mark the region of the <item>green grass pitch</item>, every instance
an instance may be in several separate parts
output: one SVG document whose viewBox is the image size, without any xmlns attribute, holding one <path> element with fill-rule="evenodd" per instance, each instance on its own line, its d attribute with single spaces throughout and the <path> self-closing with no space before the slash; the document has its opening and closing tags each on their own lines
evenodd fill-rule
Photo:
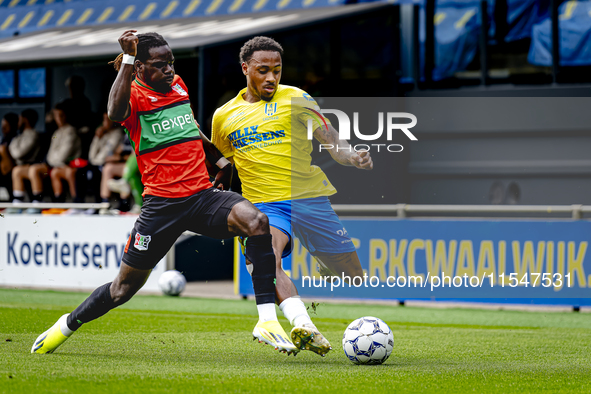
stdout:
<svg viewBox="0 0 591 394">
<path fill-rule="evenodd" d="M 29 354 L 33 341 L 63 314 L 72 311 L 88 294 L 76 293 L 0 289 L 0 393 L 60 392 L 65 393 L 232 392 L 323 392 L 372 394 L 379 392 L 489 392 L 493 393 L 552 392 L 591 392 L 591 313 L 556 313 L 451 309 L 436 309 L 384 306 L 321 304 L 312 318 L 331 342 L 334 350 L 324 359 L 308 351 L 289 357 L 251 340 L 251 331 L 257 321 L 254 301 L 243 301 L 137 296 L 127 304 L 84 326 L 52 355 Z M 393 354 L 383 366 L 357 366 L 348 361 L 342 351 L 341 340 L 344 329 L 353 319 L 368 315 L 380 317 L 393 329 L 395 342 Z M 280 318 L 285 329 L 289 327 L 288 321 Z"/>
</svg>

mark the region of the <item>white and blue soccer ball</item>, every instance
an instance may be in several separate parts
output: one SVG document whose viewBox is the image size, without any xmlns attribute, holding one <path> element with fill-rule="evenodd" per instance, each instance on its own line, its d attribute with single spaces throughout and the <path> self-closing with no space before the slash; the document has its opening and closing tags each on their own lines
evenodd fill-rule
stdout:
<svg viewBox="0 0 591 394">
<path fill-rule="evenodd" d="M 343 335 L 342 343 L 344 352 L 348 359 L 356 364 L 380 364 L 387 360 L 393 349 L 393 334 L 389 326 L 379 318 L 367 316 L 356 319 L 348 326 Z"/>
<path fill-rule="evenodd" d="M 170 270 L 163 273 L 158 280 L 158 284 L 160 288 L 165 295 L 174 296 L 180 295 L 185 288 L 186 284 L 186 280 L 182 273 L 176 270 Z"/>
</svg>

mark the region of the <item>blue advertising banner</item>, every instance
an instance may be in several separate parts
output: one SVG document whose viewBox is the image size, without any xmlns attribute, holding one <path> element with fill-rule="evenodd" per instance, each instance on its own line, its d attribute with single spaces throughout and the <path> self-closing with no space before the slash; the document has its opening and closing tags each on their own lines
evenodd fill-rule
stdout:
<svg viewBox="0 0 591 394">
<path fill-rule="evenodd" d="M 572 305 L 591 305 L 591 258 L 587 254 L 591 222 L 566 220 L 526 220 L 370 219 L 342 219 L 356 248 L 364 273 L 364 277 L 322 276 L 320 266 L 295 238 L 292 254 L 283 260 L 283 266 L 302 296 L 346 298 L 447 300 Z M 253 294 L 251 279 L 241 252 L 236 252 L 236 292 L 246 295 Z"/>
</svg>

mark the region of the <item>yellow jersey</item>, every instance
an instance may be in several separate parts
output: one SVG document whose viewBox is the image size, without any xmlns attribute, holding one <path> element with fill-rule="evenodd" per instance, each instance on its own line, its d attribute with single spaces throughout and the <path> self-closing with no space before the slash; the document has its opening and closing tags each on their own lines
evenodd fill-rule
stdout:
<svg viewBox="0 0 591 394">
<path fill-rule="evenodd" d="M 225 157 L 233 157 L 241 180 L 244 197 L 253 203 L 272 202 L 333 195 L 336 190 L 319 167 L 311 164 L 311 153 L 313 148 L 310 134 L 319 127 L 329 124 L 328 120 L 321 115 L 315 100 L 301 89 L 279 84 L 272 101 L 261 100 L 255 103 L 249 103 L 243 99 L 246 89 L 241 90 L 237 96 L 216 110 L 213 118 L 212 131 L 212 141 Z"/>
</svg>

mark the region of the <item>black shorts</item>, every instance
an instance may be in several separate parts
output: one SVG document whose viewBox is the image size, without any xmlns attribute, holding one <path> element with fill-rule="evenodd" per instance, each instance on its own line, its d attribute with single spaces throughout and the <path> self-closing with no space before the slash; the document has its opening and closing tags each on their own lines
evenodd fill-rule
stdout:
<svg viewBox="0 0 591 394">
<path fill-rule="evenodd" d="M 128 240 L 122 260 L 125 264 L 138 269 L 153 269 L 156 265 L 165 255 L 180 235 L 187 230 L 210 237 L 221 239 L 230 238 L 236 236 L 228 230 L 227 218 L 233 206 L 240 202 L 247 200 L 237 193 L 209 188 L 189 197 L 175 198 L 168 198 L 146 195 L 141 211 Z"/>
</svg>

